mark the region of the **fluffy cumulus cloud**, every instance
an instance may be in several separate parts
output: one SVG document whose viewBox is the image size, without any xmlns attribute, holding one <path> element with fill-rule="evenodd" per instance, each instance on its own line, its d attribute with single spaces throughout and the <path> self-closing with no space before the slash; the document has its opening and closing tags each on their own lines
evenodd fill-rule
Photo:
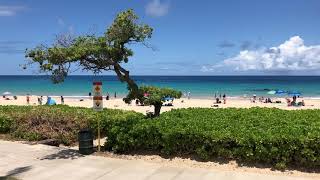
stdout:
<svg viewBox="0 0 320 180">
<path fill-rule="evenodd" d="M 0 16 L 13 16 L 17 14 L 19 12 L 25 9 L 25 7 L 21 6 L 6 6 L 0 5 Z"/>
<path fill-rule="evenodd" d="M 164 15 L 168 14 L 169 10 L 169 3 L 167 2 L 162 2 L 159 0 L 153 0 L 151 1 L 146 5 L 145 10 L 146 14 L 153 17 L 157 17 L 166 16 Z"/>
<path fill-rule="evenodd" d="M 311 71 L 320 70 L 320 45 L 315 45 L 309 46 L 305 45 L 303 39 L 298 36 L 294 36 L 280 45 L 276 47 L 266 48 L 261 48 L 258 50 L 244 50 L 234 57 L 226 59 L 222 62 L 214 65 L 208 66 L 203 66 L 202 71 L 206 72 L 210 71 L 214 71 L 222 67 L 227 67 L 223 69 L 231 69 L 235 71 L 248 72 L 248 71 L 269 72 L 299 72 L 303 71 L 306 72 Z"/>
</svg>

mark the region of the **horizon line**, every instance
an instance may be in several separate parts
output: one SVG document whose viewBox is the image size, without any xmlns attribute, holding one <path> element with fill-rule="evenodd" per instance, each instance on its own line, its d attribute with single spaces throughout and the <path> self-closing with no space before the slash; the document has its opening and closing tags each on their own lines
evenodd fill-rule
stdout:
<svg viewBox="0 0 320 180">
<path fill-rule="evenodd" d="M 176 77 L 192 77 L 196 76 L 203 77 L 217 77 L 238 76 L 261 76 L 278 77 L 302 77 L 300 76 L 309 77 L 320 77 L 320 75 L 129 75 L 132 76 L 159 76 Z M 49 77 L 52 75 L 20 75 L 22 74 L 14 75 L 4 75 L 0 74 L 0 76 L 45 76 Z M 69 75 L 66 77 L 71 76 L 105 76 L 112 76 L 117 77 L 117 75 Z"/>
</svg>

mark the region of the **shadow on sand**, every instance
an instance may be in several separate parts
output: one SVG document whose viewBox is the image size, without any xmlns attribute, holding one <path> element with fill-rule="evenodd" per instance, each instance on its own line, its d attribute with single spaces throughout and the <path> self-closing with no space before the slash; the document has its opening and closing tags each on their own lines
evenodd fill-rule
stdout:
<svg viewBox="0 0 320 180">
<path fill-rule="evenodd" d="M 8 172 L 6 176 L 0 176 L 0 180 L 18 180 L 18 178 L 13 177 L 15 176 L 22 173 L 29 171 L 31 168 L 31 166 L 24 166 L 26 167 L 22 167 L 16 168 Z"/>
<path fill-rule="evenodd" d="M 64 159 L 70 159 L 72 160 L 77 159 L 85 156 L 81 154 L 76 150 L 70 149 L 62 149 L 64 150 L 60 150 L 56 153 L 44 156 L 45 157 L 40 158 L 40 160 L 47 160 Z"/>
</svg>

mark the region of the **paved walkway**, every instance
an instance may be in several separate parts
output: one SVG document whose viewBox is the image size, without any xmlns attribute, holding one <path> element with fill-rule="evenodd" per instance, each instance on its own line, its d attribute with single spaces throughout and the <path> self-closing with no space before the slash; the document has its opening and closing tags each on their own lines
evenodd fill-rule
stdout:
<svg viewBox="0 0 320 180">
<path fill-rule="evenodd" d="M 61 180 L 65 179 L 101 180 L 107 179 L 118 180 L 171 180 L 219 180 L 217 179 L 226 180 L 305 180 L 309 178 L 301 177 L 278 176 L 270 175 L 238 172 L 232 172 L 216 171 L 204 169 L 190 168 L 166 167 L 160 164 L 156 164 L 135 160 L 124 160 L 93 156 L 83 156 L 79 154 L 74 150 L 63 148 L 52 147 L 43 145 L 30 145 L 14 142 L 0 141 L 0 179 L 7 177 L 17 177 L 18 179 L 43 180 Z"/>
</svg>

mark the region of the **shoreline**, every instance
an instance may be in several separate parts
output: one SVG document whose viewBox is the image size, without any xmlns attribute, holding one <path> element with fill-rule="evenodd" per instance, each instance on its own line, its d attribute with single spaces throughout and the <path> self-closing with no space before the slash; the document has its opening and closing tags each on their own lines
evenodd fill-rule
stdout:
<svg viewBox="0 0 320 180">
<path fill-rule="evenodd" d="M 94 96 L 82 95 L 61 95 L 65 98 L 76 99 L 90 99 Z M 191 96 L 189 100 L 215 100 L 215 97 L 211 96 Z M 254 96 L 227 96 L 227 99 L 236 100 L 249 100 Z M 260 97 L 268 98 L 269 97 L 272 99 L 277 99 L 292 98 L 292 96 L 275 96 L 267 95 L 263 96 L 257 95 L 257 99 Z M 62 96 L 60 95 L 43 95 L 29 94 L 29 96 L 34 97 L 38 97 L 43 96 L 43 98 L 46 98 L 48 96 L 54 98 L 59 98 Z M 300 99 L 313 100 L 320 100 L 320 96 L 301 96 Z M 122 99 L 126 96 L 118 95 L 117 95 L 116 99 Z M 110 95 L 110 100 L 115 99 L 113 95 L 114 94 Z M 18 97 L 25 97 L 28 95 L 15 95 Z M 183 96 L 180 99 L 189 99 L 187 97 Z M 13 95 L 7 96 L 12 99 Z M 103 95 L 104 100 L 106 96 L 107 95 Z M 222 100 L 222 96 L 221 98 L 217 96 L 220 100 Z M 179 99 L 175 99 L 175 100 L 179 100 Z"/>
<path fill-rule="evenodd" d="M 271 98 L 273 102 L 277 101 L 281 101 L 281 103 L 269 103 L 257 102 L 255 103 L 251 102 L 250 97 L 244 98 L 237 98 L 227 97 L 227 104 L 215 104 L 214 98 L 206 99 L 193 98 L 187 99 L 188 98 L 175 99 L 173 102 L 173 106 L 162 106 L 161 112 L 169 111 L 173 109 L 188 108 L 245 108 L 258 107 L 277 108 L 287 110 L 312 109 L 320 109 L 320 98 L 316 97 L 310 97 L 298 98 L 297 102 L 304 100 L 306 105 L 297 107 L 288 106 L 284 97 Z M 130 104 L 126 104 L 122 99 L 122 97 L 113 98 L 111 95 L 110 100 L 103 99 L 103 108 L 119 109 L 139 112 L 145 114 L 149 112 L 154 112 L 154 106 L 144 106 L 136 105 L 134 101 Z M 64 104 L 75 107 L 81 107 L 92 108 L 93 104 L 92 99 L 88 96 L 64 96 Z M 38 96 L 30 96 L 30 104 L 27 104 L 26 100 L 26 96 L 17 96 L 18 100 L 14 100 L 12 96 L 10 96 L 10 100 L 6 100 L 1 97 L 0 100 L 0 105 L 17 105 L 24 106 L 28 105 L 33 106 L 38 106 Z M 57 104 L 61 104 L 60 96 L 50 96 Z M 43 98 L 42 104 L 45 104 L 47 99 L 45 95 Z"/>
</svg>

